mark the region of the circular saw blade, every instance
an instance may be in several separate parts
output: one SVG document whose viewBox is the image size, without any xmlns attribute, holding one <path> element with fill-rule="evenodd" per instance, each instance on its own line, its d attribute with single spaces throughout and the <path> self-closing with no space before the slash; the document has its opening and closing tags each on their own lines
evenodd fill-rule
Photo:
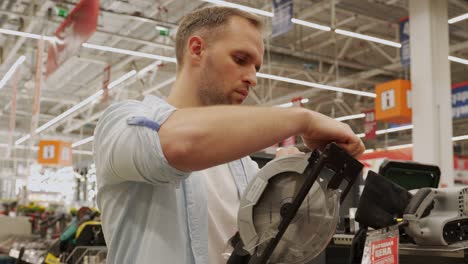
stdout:
<svg viewBox="0 0 468 264">
<path fill-rule="evenodd" d="M 326 246 L 330 240 L 335 230 L 338 219 L 339 195 L 334 191 L 326 191 L 326 181 L 319 177 L 313 185 L 298 211 L 269 259 L 269 263 L 286 263 L 290 264 L 301 263 L 305 263 L 316 257 Z M 254 207 L 252 216 L 255 229 L 260 238 L 258 244 L 257 253 L 262 252 L 266 246 L 268 241 L 276 235 L 281 219 L 281 209 L 284 204 L 291 203 L 303 184 L 304 180 L 304 175 L 294 172 L 284 172 L 276 175 L 269 179 L 268 183 L 260 198 Z"/>
</svg>

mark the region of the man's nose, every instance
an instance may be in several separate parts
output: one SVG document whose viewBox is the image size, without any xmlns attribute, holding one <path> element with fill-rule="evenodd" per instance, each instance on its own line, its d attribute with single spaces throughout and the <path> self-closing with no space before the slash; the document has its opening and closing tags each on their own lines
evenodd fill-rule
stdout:
<svg viewBox="0 0 468 264">
<path fill-rule="evenodd" d="M 246 73 L 243 81 L 248 84 L 249 87 L 255 87 L 257 85 L 257 81 L 256 70 L 254 66 L 253 69 L 248 69 L 250 70 Z"/>
</svg>

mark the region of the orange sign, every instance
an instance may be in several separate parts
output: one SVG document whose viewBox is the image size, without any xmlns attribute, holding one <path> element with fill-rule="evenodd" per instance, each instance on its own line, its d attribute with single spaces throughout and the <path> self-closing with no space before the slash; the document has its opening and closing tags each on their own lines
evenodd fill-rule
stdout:
<svg viewBox="0 0 468 264">
<path fill-rule="evenodd" d="M 41 140 L 39 143 L 38 162 L 45 165 L 58 166 L 68 166 L 72 165 L 72 150 L 71 143 L 67 142 L 64 142 L 56 140 Z"/>
<path fill-rule="evenodd" d="M 412 111 L 411 108 L 411 83 L 407 80 L 400 80 L 400 79 L 376 85 L 375 90 L 377 95 L 375 103 L 375 118 L 379 121 L 385 121 L 397 123 L 407 123 L 411 122 Z"/>
</svg>

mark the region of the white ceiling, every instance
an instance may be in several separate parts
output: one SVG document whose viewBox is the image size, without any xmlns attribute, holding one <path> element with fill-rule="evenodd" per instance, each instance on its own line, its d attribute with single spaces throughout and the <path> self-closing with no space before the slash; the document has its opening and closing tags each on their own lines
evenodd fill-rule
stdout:
<svg viewBox="0 0 468 264">
<path fill-rule="evenodd" d="M 262 72 L 291 78 L 363 91 L 372 92 L 375 84 L 398 78 L 410 77 L 399 62 L 399 49 L 294 24 L 294 29 L 285 35 L 272 39 L 267 33 L 265 61 Z M 89 39 L 88 43 L 170 57 L 174 57 L 174 45 L 173 36 L 159 36 L 154 26 L 167 26 L 174 32 L 181 17 L 190 11 L 211 4 L 198 0 L 169 0 L 165 1 L 141 0 L 102 0 L 97 32 Z M 105 66 L 111 65 L 111 82 L 133 69 L 138 71 L 153 63 L 153 59 L 96 50 L 82 47 L 78 54 L 68 60 L 41 85 L 39 127 L 100 90 L 102 85 Z M 398 20 L 408 15 L 408 0 L 336 0 L 333 9 L 331 1 L 321 0 L 294 0 L 294 17 L 323 25 L 330 25 L 334 16 L 337 27 L 398 42 Z M 37 145 L 38 139 L 57 138 L 73 142 L 92 136 L 93 130 L 100 113 L 111 101 L 127 99 L 140 99 L 147 93 L 166 96 L 175 73 L 175 63 L 165 62 L 160 66 L 156 66 L 141 78 L 132 78 L 113 89 L 110 94 L 110 100 L 87 105 L 21 145 Z M 305 107 L 336 117 L 359 113 L 373 107 L 373 99 L 367 97 L 326 91 L 295 84 L 259 79 L 259 83 L 247 100 L 246 104 L 275 105 L 285 103 L 298 96 L 310 99 Z M 0 76 L 4 75 L 19 56 L 26 55 L 26 61 L 20 68 L 20 78 L 18 89 L 15 129 L 13 139 L 17 140 L 30 132 L 38 40 L 0 34 Z M 47 9 L 57 6 L 71 11 L 78 1 L 14 0 L 0 1 L 0 28 L 51 36 L 64 19 L 51 13 Z M 13 85 L 11 80 L 0 92 L 0 167 L 12 167 L 16 163 L 36 159 L 34 150 L 15 149 L 11 157 L 1 157 L 9 140 L 10 99 Z M 468 59 L 468 19 L 450 26 L 451 55 Z M 411 131 L 402 131 L 365 142 L 368 147 L 403 144 L 411 142 Z M 452 84 L 468 80 L 467 65 L 451 62 Z M 468 1 L 450 0 L 448 18 L 457 16 L 468 12 Z M 233 0 L 231 2 L 271 11 L 271 1 Z M 468 123 L 466 119 L 454 121 L 454 135 L 468 134 Z M 363 132 L 362 120 L 348 121 L 357 133 Z M 90 155 L 79 154 L 73 158 L 85 161 L 91 159 Z M 468 141 L 459 142 L 465 154 L 468 154 Z M 90 152 L 92 144 L 88 143 L 76 148 Z M 267 25 L 271 24 L 271 18 L 265 18 Z M 386 124 L 379 124 L 379 128 L 384 128 Z"/>
</svg>

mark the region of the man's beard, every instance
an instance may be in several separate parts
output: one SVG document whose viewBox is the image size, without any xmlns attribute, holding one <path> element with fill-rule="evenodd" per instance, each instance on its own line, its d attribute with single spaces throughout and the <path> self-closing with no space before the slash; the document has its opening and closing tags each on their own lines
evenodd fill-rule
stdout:
<svg viewBox="0 0 468 264">
<path fill-rule="evenodd" d="M 215 81 L 216 76 L 220 76 L 219 75 L 210 59 L 208 59 L 206 67 L 203 69 L 202 76 L 198 90 L 198 94 L 200 101 L 203 105 L 214 105 L 231 104 L 229 97 L 224 94 L 224 90 L 222 86 L 223 83 L 219 83 L 218 81 Z M 223 80 L 220 81 L 223 82 Z"/>
</svg>

